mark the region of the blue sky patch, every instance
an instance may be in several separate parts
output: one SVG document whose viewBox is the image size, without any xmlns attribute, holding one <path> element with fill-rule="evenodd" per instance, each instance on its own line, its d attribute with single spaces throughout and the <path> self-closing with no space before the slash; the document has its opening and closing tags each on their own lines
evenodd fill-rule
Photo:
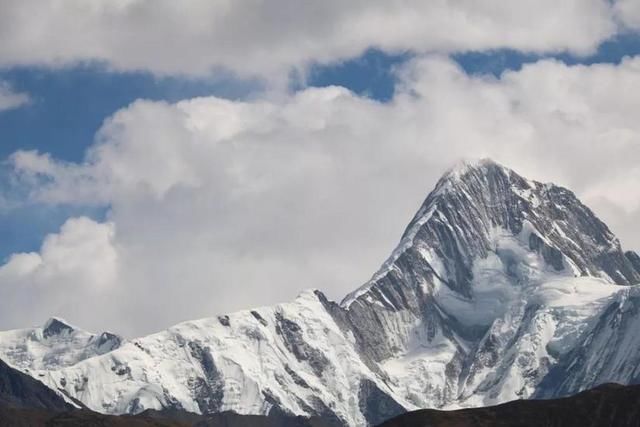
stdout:
<svg viewBox="0 0 640 427">
<path fill-rule="evenodd" d="M 32 99 L 30 104 L 18 109 L 0 112 L 0 159 L 19 149 L 35 149 L 50 153 L 54 157 L 70 161 L 78 161 L 82 159 L 85 149 L 92 143 L 94 135 L 104 120 L 116 111 L 128 105 L 137 99 L 164 100 L 171 102 L 194 97 L 214 95 L 233 99 L 240 98 L 259 89 L 260 85 L 256 82 L 227 79 L 215 81 L 180 78 L 158 78 L 148 73 L 111 73 L 100 67 L 85 66 L 69 69 L 18 68 L 0 73 L 0 80 L 8 81 L 16 91 L 28 93 Z"/>
</svg>

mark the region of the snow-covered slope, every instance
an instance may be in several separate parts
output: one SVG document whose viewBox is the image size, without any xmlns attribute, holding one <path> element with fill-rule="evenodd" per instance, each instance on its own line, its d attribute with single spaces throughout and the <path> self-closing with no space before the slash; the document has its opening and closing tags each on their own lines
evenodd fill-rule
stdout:
<svg viewBox="0 0 640 427">
<path fill-rule="evenodd" d="M 0 332 L 0 357 L 12 366 L 25 372 L 34 371 L 53 370 L 73 365 L 85 359 L 112 351 L 120 346 L 123 341 L 121 337 L 108 332 L 97 334 L 90 333 L 71 325 L 63 319 L 53 317 L 49 319 L 42 327 L 4 331 Z"/>
<path fill-rule="evenodd" d="M 375 423 L 404 411 L 406 406 L 395 401 L 381 375 L 374 373 L 357 350 L 352 333 L 331 315 L 331 305 L 319 291 L 307 291 L 289 303 L 179 324 L 165 331 L 125 343 L 116 350 L 57 369 L 32 370 L 47 384 L 82 402 L 91 409 L 107 413 L 136 413 L 149 408 L 161 409 L 169 407 L 199 413 L 210 413 L 229 410 L 244 414 L 267 414 L 274 410 L 298 414 L 319 415 L 336 420 L 336 424 L 364 425 L 368 422 Z M 376 401 L 376 408 L 368 408 L 372 401 Z"/>
<path fill-rule="evenodd" d="M 403 411 L 424 407 L 451 407 L 483 405 L 536 395 L 553 396 L 571 393 L 606 381 L 633 382 L 640 378 L 635 331 L 640 324 L 640 288 L 632 286 L 640 282 L 640 257 L 621 250 L 618 240 L 603 223 L 567 189 L 531 181 L 490 160 L 461 164 L 442 177 L 408 226 L 398 247 L 371 280 L 336 305 L 318 291 L 305 291 L 294 302 L 184 323 L 156 334 L 126 342 L 114 336 L 93 336 L 56 321 L 42 329 L 0 333 L 0 358 L 97 411 L 112 413 L 136 413 L 148 408 L 178 408 L 201 413 L 231 410 L 241 413 L 266 414 L 276 412 L 325 416 L 338 424 L 357 425 L 376 424 Z"/>
<path fill-rule="evenodd" d="M 8 420 L 3 418 L 2 409 L 7 408 L 38 409 L 56 411 L 63 411 L 72 409 L 72 406 L 68 404 L 55 392 L 40 382 L 31 377 L 8 366 L 7 364 L 0 360 L 0 424 L 7 425 Z M 24 423 L 21 425 L 28 425 L 30 424 Z M 11 424 L 16 425 L 19 423 L 12 423 Z"/>
<path fill-rule="evenodd" d="M 538 390 L 538 397 L 551 397 L 571 395 L 578 391 L 607 382 L 614 382 L 626 384 L 640 384 L 640 313 L 640 288 L 634 286 L 617 293 L 614 299 L 598 317 L 593 320 L 593 325 L 559 361 L 545 378 Z"/>
</svg>

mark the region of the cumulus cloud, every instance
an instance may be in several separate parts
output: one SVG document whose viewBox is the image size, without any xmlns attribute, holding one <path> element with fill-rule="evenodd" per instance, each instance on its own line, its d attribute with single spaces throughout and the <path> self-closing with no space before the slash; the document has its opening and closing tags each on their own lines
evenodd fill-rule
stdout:
<svg viewBox="0 0 640 427">
<path fill-rule="evenodd" d="M 17 92 L 6 82 L 0 81 L 0 112 L 7 110 L 18 108 L 28 103 L 31 98 L 25 93 Z"/>
<path fill-rule="evenodd" d="M 634 0 L 617 0 L 614 4 L 615 15 L 625 28 L 633 30 L 637 30 L 640 29 L 640 3 Z"/>
<path fill-rule="evenodd" d="M 508 48 L 533 52 L 568 51 L 579 54 L 588 53 L 617 32 L 618 15 L 635 8 L 634 1 L 621 0 L 618 8 L 609 0 L 522 0 L 517 2 L 460 0 L 404 1 L 367 0 L 302 2 L 295 0 L 252 1 L 248 0 L 192 0 L 185 2 L 166 0 L 24 0 L 20 1 L 2 0 L 0 4 L 0 66 L 27 65 L 61 66 L 99 60 L 115 70 L 148 70 L 160 74 L 187 74 L 206 75 L 227 70 L 243 75 L 276 76 L 293 67 L 303 67 L 312 62 L 324 63 L 356 56 L 372 46 L 388 51 L 443 52 Z"/>
<path fill-rule="evenodd" d="M 181 320 L 291 299 L 302 288 L 317 287 L 337 299 L 368 279 L 394 247 L 404 227 L 443 171 L 461 157 L 491 157 L 534 179 L 557 182 L 572 189 L 609 222 L 628 247 L 640 248 L 640 233 L 631 218 L 638 214 L 638 181 L 640 158 L 640 123 L 635 116 L 640 107 L 635 89 L 640 85 L 640 59 L 628 59 L 617 65 L 570 66 L 547 59 L 495 77 L 467 75 L 447 57 L 427 56 L 413 60 L 400 70 L 398 92 L 389 103 L 379 103 L 337 87 L 307 89 L 293 94 L 250 101 L 232 101 L 209 97 L 173 103 L 138 101 L 114 114 L 104 125 L 82 163 L 64 163 L 38 152 L 18 152 L 10 158 L 16 178 L 30 187 L 30 198 L 41 203 L 109 206 L 108 224 L 92 224 L 92 228 L 107 227 L 110 256 L 96 256 L 97 262 L 105 258 L 107 276 L 95 265 L 69 282 L 74 288 L 74 299 L 90 306 L 100 305 L 101 324 L 132 334 L 153 331 Z M 25 271 L 30 283 L 43 283 L 39 258 L 46 259 L 46 243 L 40 254 L 20 255 L 2 268 L 7 271 Z M 96 317 L 75 311 L 78 324 L 96 325 Z M 33 322 L 50 314 L 31 309 Z M 118 300 L 108 311 L 101 301 Z M 87 298 L 85 293 L 106 295 L 103 299 Z M 96 252 L 80 250 L 82 258 Z M 7 280 L 0 277 L 0 286 L 7 286 Z M 98 281 L 90 284 L 94 272 Z"/>
<path fill-rule="evenodd" d="M 103 298 L 112 294 L 119 289 L 111 289 L 116 283 L 118 263 L 116 250 L 113 245 L 114 227 L 112 223 L 99 223 L 84 217 L 69 219 L 61 228 L 60 232 L 46 237 L 38 253 L 19 253 L 12 255 L 0 269 L 0 297 L 5 304 L 0 314 L 0 322 L 6 327 L 23 327 L 34 323 L 34 314 L 41 316 L 45 313 L 69 316 L 87 321 L 102 314 L 113 317 L 117 306 L 108 304 Z"/>
</svg>

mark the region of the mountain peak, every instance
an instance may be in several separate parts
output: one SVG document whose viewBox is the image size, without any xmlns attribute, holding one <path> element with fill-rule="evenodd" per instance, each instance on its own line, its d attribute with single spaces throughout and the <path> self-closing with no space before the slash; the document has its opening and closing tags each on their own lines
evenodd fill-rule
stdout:
<svg viewBox="0 0 640 427">
<path fill-rule="evenodd" d="M 397 247 L 371 280 L 345 298 L 343 304 L 347 306 L 377 283 L 381 283 L 403 269 L 402 264 L 422 265 L 428 272 L 430 282 L 443 283 L 467 299 L 473 294 L 474 270 L 477 262 L 496 252 L 496 235 L 508 236 L 532 254 L 540 256 L 546 266 L 557 273 L 572 276 L 595 276 L 620 285 L 630 285 L 640 282 L 640 259 L 623 253 L 618 240 L 604 223 L 569 190 L 559 186 L 533 181 L 490 159 L 461 161 L 447 171 L 423 203 L 407 227 Z"/>
<path fill-rule="evenodd" d="M 455 165 L 448 169 L 437 182 L 434 189 L 427 197 L 407 227 L 403 235 L 402 240 L 412 239 L 421 226 L 437 211 L 444 206 L 452 202 L 452 198 L 457 199 L 453 202 L 460 208 L 476 205 L 475 210 L 484 210 L 488 207 L 506 207 L 506 204 L 511 204 L 513 198 L 520 199 L 524 195 L 531 199 L 524 202 L 537 203 L 538 199 L 532 190 L 542 189 L 542 184 L 526 179 L 512 170 L 489 158 L 459 160 Z M 496 214 L 496 211 L 488 214 Z"/>
<path fill-rule="evenodd" d="M 470 171 L 481 171 L 485 172 L 493 169 L 505 171 L 509 171 L 511 170 L 490 158 L 478 158 L 474 159 L 462 159 L 457 162 L 444 173 L 442 177 L 459 179 Z"/>
<path fill-rule="evenodd" d="M 71 333 L 76 329 L 62 318 L 56 317 L 52 317 L 47 320 L 43 326 L 42 330 L 44 339 L 55 335 L 59 335 L 63 333 Z"/>
<path fill-rule="evenodd" d="M 464 159 L 457 162 L 450 168 L 446 170 L 438 181 L 429 199 L 433 199 L 437 196 L 452 190 L 457 192 L 460 185 L 478 187 L 486 187 L 490 186 L 492 182 L 502 180 L 511 185 L 512 178 L 520 186 L 526 188 L 532 188 L 536 186 L 536 182 L 529 180 L 518 174 L 511 169 L 489 158 L 482 158 L 480 159 Z"/>
</svg>

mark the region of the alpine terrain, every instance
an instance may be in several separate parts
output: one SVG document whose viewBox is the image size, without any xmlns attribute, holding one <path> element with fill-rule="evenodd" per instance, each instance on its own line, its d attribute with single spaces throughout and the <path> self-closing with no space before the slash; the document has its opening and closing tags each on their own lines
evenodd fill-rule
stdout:
<svg viewBox="0 0 640 427">
<path fill-rule="evenodd" d="M 569 189 L 532 181 L 490 160 L 462 164 L 445 173 L 407 227 L 397 248 L 370 280 L 339 303 L 331 302 L 318 290 L 305 291 L 292 302 L 182 323 L 152 335 L 127 341 L 112 333 L 91 334 L 55 317 L 39 328 L 0 332 L 0 359 L 54 389 L 69 403 L 107 414 L 134 414 L 150 409 L 183 410 L 203 414 L 233 411 L 242 414 L 255 414 L 320 416 L 336 425 L 375 425 L 404 412 L 424 408 L 448 409 L 493 405 L 517 399 L 561 397 L 608 382 L 640 384 L 640 286 L 640 256 L 623 251 L 617 238 Z"/>
</svg>

